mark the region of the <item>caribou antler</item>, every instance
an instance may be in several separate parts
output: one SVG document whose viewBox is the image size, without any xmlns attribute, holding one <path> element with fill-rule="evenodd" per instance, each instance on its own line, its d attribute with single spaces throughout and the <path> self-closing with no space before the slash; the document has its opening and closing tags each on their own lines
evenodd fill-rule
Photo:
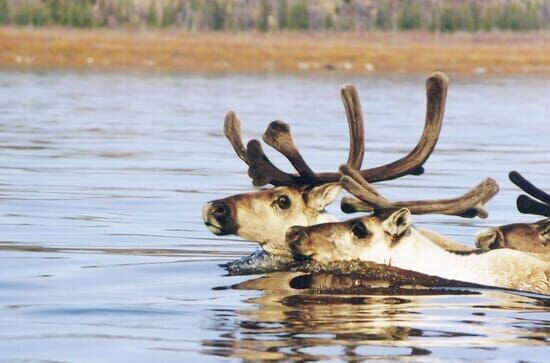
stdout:
<svg viewBox="0 0 550 363">
<path fill-rule="evenodd" d="M 376 190 L 364 179 L 359 172 L 350 168 L 346 165 L 342 165 L 340 170 L 343 175 L 341 180 L 342 186 L 360 200 L 350 203 L 350 198 L 345 198 L 342 202 L 342 210 L 347 213 L 352 212 L 367 212 L 384 213 L 389 212 L 403 208 L 408 208 L 412 214 L 430 214 L 435 213 L 440 214 L 453 215 L 470 218 L 477 217 L 486 218 L 488 214 L 483 206 L 488 201 L 498 192 L 499 188 L 497 182 L 490 178 L 486 179 L 467 193 L 458 198 L 420 201 L 409 201 L 393 202 L 386 199 L 376 192 Z"/>
<path fill-rule="evenodd" d="M 337 172 L 315 173 L 304 160 L 294 143 L 289 125 L 282 121 L 272 121 L 263 135 L 263 140 L 286 157 L 299 174 L 286 173 L 275 166 L 263 152 L 260 144 L 257 140 L 253 140 L 244 148 L 240 134 L 240 124 L 234 113 L 230 112 L 226 117 L 224 130 L 226 135 L 239 157 L 249 165 L 249 175 L 252 179 L 255 186 L 262 186 L 267 184 L 303 187 L 340 181 L 341 174 Z M 416 147 L 406 156 L 389 164 L 360 171 L 364 178 L 370 182 L 393 179 L 408 174 L 420 175 L 424 172 L 423 165 L 431 154 L 437 142 L 441 128 L 444 112 L 448 80 L 444 73 L 436 72 L 430 76 L 426 82 L 427 100 L 427 107 L 424 130 Z M 340 92 L 346 112 L 350 137 L 350 145 L 347 165 L 354 169 L 360 169 L 364 154 L 364 129 L 361 108 L 357 90 L 352 85 L 345 85 Z"/>
<path fill-rule="evenodd" d="M 516 205 L 519 212 L 526 214 L 540 215 L 541 216 L 550 217 L 550 205 L 544 204 L 537 201 L 533 199 L 526 195 L 519 195 L 516 201 Z"/>
<path fill-rule="evenodd" d="M 256 187 L 268 184 L 294 186 L 306 186 L 331 182 L 324 180 L 319 180 L 318 176 L 307 164 L 299 152 L 293 141 L 289 125 L 281 121 L 272 121 L 263 135 L 263 140 L 286 157 L 297 170 L 298 174 L 289 174 L 279 169 L 267 158 L 258 140 L 251 140 L 245 149 L 240 132 L 240 123 L 234 112 L 230 111 L 226 116 L 224 127 L 224 134 L 230 142 L 238 156 L 249 165 L 248 173 Z M 348 162 L 351 166 L 360 168 L 363 159 L 364 149 L 364 129 L 362 115 L 357 91 L 352 85 L 346 85 L 341 90 L 342 98 L 346 112 L 350 136 L 350 148 L 348 158 Z M 338 173 L 334 173 L 333 182 L 338 181 L 340 176 Z"/>
<path fill-rule="evenodd" d="M 243 144 L 241 134 L 240 122 L 236 115 L 233 111 L 229 111 L 226 116 L 224 122 L 224 134 L 231 144 L 234 150 L 241 160 L 248 164 L 248 160 L 246 154 L 246 150 Z"/>
<path fill-rule="evenodd" d="M 444 114 L 446 97 L 448 86 L 448 79 L 446 75 L 440 72 L 435 72 L 426 80 L 427 107 L 423 132 L 417 145 L 409 154 L 394 162 L 379 167 L 360 171 L 362 175 L 368 182 L 375 182 L 394 179 L 408 174 L 421 175 L 424 171 L 423 165 L 427 160 L 433 151 L 438 140 L 441 129 Z"/>
<path fill-rule="evenodd" d="M 509 174 L 509 179 L 522 190 L 532 197 L 523 194 L 519 196 L 516 201 L 517 208 L 521 213 L 538 215 L 550 217 L 550 195 L 535 186 L 526 179 L 517 171 L 511 171 Z"/>
</svg>

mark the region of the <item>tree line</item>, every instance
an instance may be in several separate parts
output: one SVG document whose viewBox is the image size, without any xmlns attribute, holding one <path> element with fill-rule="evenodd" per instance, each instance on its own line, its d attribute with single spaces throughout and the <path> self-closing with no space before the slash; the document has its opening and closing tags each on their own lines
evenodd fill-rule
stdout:
<svg viewBox="0 0 550 363">
<path fill-rule="evenodd" d="M 0 24 L 43 26 L 49 25 L 88 28 L 125 26 L 136 27 L 172 27 L 195 31 L 205 30 L 216 31 L 245 31 L 249 30 L 266 31 L 290 30 L 317 31 L 351 31 L 372 30 L 395 31 L 424 30 L 439 32 L 470 31 L 522 31 L 550 29 L 550 0 L 356 0 L 191 0 L 0 0 Z"/>
</svg>

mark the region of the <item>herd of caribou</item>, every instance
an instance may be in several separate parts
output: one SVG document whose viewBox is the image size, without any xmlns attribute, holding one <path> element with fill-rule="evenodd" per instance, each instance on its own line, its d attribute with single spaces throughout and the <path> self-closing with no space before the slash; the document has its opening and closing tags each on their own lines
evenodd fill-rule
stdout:
<svg viewBox="0 0 550 363">
<path fill-rule="evenodd" d="M 535 223 L 518 223 L 492 228 L 476 233 L 476 249 L 455 242 L 435 232 L 415 228 L 411 222 L 411 214 L 442 214 L 470 218 L 488 216 L 484 206 L 500 189 L 492 178 L 486 179 L 462 196 L 448 199 L 415 201 L 390 201 L 378 193 L 371 183 L 398 178 L 407 174 L 420 175 L 424 170 L 423 165 L 432 153 L 439 137 L 445 108 L 448 79 L 443 73 L 436 72 L 426 80 L 427 106 L 424 129 L 418 144 L 409 154 L 389 164 L 369 169 L 361 169 L 364 152 L 364 127 L 358 93 L 352 85 L 342 87 L 341 94 L 346 113 L 350 138 L 348 160 L 337 172 L 314 172 L 307 164 L 294 144 L 288 124 L 278 120 L 270 123 L 263 136 L 264 141 L 287 158 L 298 173 L 286 173 L 275 166 L 266 156 L 259 141 L 251 139 L 245 147 L 241 139 L 239 119 L 230 111 L 225 118 L 224 132 L 236 153 L 248 166 L 248 173 L 254 186 L 272 185 L 272 188 L 232 196 L 207 203 L 203 209 L 203 221 L 210 231 L 217 235 L 234 234 L 259 243 L 263 250 L 272 255 L 324 262 L 341 261 L 368 261 L 459 281 L 550 294 L 550 195 L 537 188 L 516 172 L 510 172 L 510 180 L 529 195 L 520 195 L 517 200 L 518 211 L 547 217 Z M 359 217 L 341 222 L 325 212 L 325 207 L 337 197 L 342 187 L 354 197 L 343 197 L 341 207 L 345 213 L 364 213 Z"/>
</svg>

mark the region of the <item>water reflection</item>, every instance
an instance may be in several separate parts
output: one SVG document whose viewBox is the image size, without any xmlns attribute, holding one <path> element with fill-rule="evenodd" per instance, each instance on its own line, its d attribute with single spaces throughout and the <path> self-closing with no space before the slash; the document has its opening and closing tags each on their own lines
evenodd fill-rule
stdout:
<svg viewBox="0 0 550 363">
<path fill-rule="evenodd" d="M 369 288 L 377 284 L 370 279 L 363 281 L 355 275 L 293 272 L 277 272 L 232 285 L 231 289 L 260 291 L 262 295 L 246 300 L 246 307 L 239 309 L 237 317 L 221 312 L 213 314 L 213 329 L 221 332 L 219 338 L 203 341 L 204 353 L 255 361 L 266 360 L 310 361 L 332 359 L 344 359 L 350 361 L 369 359 L 399 360 L 408 357 L 429 356 L 434 349 L 441 355 L 441 348 L 451 348 L 460 357 L 460 350 L 473 348 L 491 350 L 497 346 L 521 344 L 521 340 L 528 340 L 530 345 L 545 345 L 549 342 L 550 324 L 529 319 L 529 314 L 548 311 L 548 299 L 534 294 L 515 294 L 503 291 L 471 288 L 438 288 L 431 285 L 419 290 L 404 288 L 396 293 L 384 295 L 382 287 Z M 508 315 L 501 315 L 500 310 L 506 310 Z"/>
</svg>

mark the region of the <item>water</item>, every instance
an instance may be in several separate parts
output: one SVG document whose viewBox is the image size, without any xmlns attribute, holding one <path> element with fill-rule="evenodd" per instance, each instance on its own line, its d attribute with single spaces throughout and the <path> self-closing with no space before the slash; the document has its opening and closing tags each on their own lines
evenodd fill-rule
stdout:
<svg viewBox="0 0 550 363">
<path fill-rule="evenodd" d="M 354 83 L 360 91 L 366 123 L 366 166 L 374 166 L 394 160 L 410 150 L 422 130 L 425 104 L 422 77 L 337 77 L 153 75 L 109 73 L 4 73 L 0 73 L 0 356 L 1 360 L 74 361 L 215 361 L 227 359 L 327 360 L 436 361 L 545 361 L 550 351 L 550 301 L 539 295 L 492 290 L 451 291 L 447 294 L 383 296 L 314 288 L 313 282 L 327 277 L 304 278 L 302 273 L 279 273 L 230 277 L 217 265 L 252 253 L 256 245 L 233 237 L 213 237 L 202 224 L 200 210 L 203 202 L 251 189 L 244 165 L 234 154 L 222 134 L 223 116 L 232 108 L 241 117 L 244 139 L 260 136 L 268 122 L 279 118 L 291 123 L 295 140 L 305 157 L 317 171 L 335 170 L 347 157 L 347 129 L 338 89 L 344 82 Z M 473 245 L 472 235 L 483 227 L 537 219 L 517 213 L 514 201 L 519 192 L 506 178 L 508 170 L 517 169 L 542 189 L 550 190 L 550 136 L 549 79 L 519 78 L 453 78 L 449 91 L 445 120 L 438 146 L 426 166 L 426 174 L 377 184 L 388 199 L 431 198 L 459 195 L 488 175 L 498 180 L 502 191 L 489 203 L 490 219 L 467 220 L 441 216 L 415 216 L 416 225 L 446 234 L 459 242 Z M 289 165 L 278 155 L 268 150 L 269 157 L 283 166 Z M 301 280 L 311 282 L 292 289 L 291 282 Z M 342 217 L 336 202 L 329 210 Z"/>
</svg>

